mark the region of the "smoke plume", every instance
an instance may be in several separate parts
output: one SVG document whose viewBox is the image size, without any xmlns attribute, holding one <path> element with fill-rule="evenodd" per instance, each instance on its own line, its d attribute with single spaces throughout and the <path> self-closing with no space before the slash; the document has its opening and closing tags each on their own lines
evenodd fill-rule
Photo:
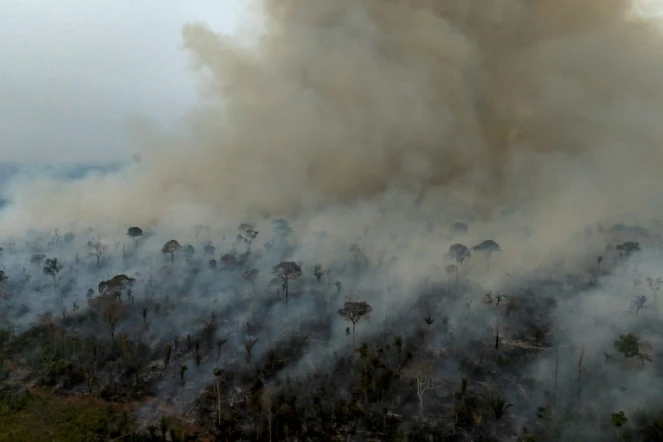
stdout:
<svg viewBox="0 0 663 442">
<path fill-rule="evenodd" d="M 176 128 L 167 131 L 134 122 L 142 161 L 115 173 L 66 184 L 45 179 L 16 184 L 10 191 L 14 206 L 5 213 L 3 230 L 21 233 L 30 219 L 57 226 L 75 219 L 82 224 L 114 220 L 144 226 L 166 220 L 187 223 L 199 218 L 241 220 L 264 214 L 290 216 L 337 204 L 346 206 L 361 202 L 385 202 L 393 192 L 404 193 L 423 206 L 470 209 L 487 220 L 505 207 L 524 203 L 536 221 L 574 223 L 574 213 L 583 210 L 582 224 L 649 203 L 656 197 L 663 157 L 663 127 L 657 119 L 663 105 L 661 45 L 663 38 L 653 21 L 633 13 L 634 1 L 557 0 L 553 1 L 447 0 L 307 0 L 261 1 L 261 24 L 250 37 L 251 45 L 214 32 L 202 23 L 183 26 L 183 41 L 201 78 L 201 102 Z"/>
</svg>

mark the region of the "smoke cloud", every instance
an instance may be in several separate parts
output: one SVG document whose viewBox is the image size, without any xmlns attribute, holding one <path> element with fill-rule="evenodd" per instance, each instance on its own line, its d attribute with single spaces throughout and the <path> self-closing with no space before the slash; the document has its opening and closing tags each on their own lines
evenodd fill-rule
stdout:
<svg viewBox="0 0 663 442">
<path fill-rule="evenodd" d="M 142 160 L 112 174 L 94 176 L 72 183 L 45 178 L 13 183 L 8 196 L 15 204 L 4 212 L 3 233 L 19 233 L 36 220 L 42 228 L 59 226 L 76 219 L 81 225 L 114 222 L 142 225 L 254 219 L 257 215 L 288 216 L 318 214 L 321 208 L 367 204 L 425 207 L 431 217 L 446 211 L 470 210 L 488 222 L 506 207 L 518 206 L 535 223 L 558 226 L 563 232 L 632 209 L 646 210 L 658 199 L 659 165 L 663 163 L 663 128 L 656 117 L 663 104 L 663 92 L 659 86 L 663 68 L 659 50 L 663 39 L 655 21 L 633 13 L 634 1 L 593 2 L 581 0 L 535 2 L 410 0 L 266 1 L 255 4 L 261 21 L 243 41 L 216 33 L 201 23 L 183 26 L 183 43 L 201 77 L 201 104 L 184 118 L 180 127 L 164 130 L 138 119 L 130 125 Z"/>
</svg>

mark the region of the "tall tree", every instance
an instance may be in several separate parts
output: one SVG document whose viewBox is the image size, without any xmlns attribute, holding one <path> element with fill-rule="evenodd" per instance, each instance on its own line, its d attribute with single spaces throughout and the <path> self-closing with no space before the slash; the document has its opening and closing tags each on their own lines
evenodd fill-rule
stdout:
<svg viewBox="0 0 663 442">
<path fill-rule="evenodd" d="M 141 228 L 137 227 L 130 227 L 127 232 L 128 236 L 133 239 L 134 245 L 134 249 L 136 248 L 138 239 L 139 238 L 143 236 L 143 232 Z"/>
<path fill-rule="evenodd" d="M 480 243 L 474 246 L 472 250 L 484 255 L 486 259 L 486 271 L 489 271 L 490 258 L 494 252 L 501 252 L 502 250 L 499 244 L 493 240 L 485 240 Z"/>
<path fill-rule="evenodd" d="M 497 294 L 493 295 L 491 291 L 485 294 L 484 303 L 490 305 L 494 305 L 496 310 L 495 331 L 495 350 L 499 349 L 500 322 L 499 308 L 500 304 L 507 296 L 498 292 Z"/>
<path fill-rule="evenodd" d="M 467 259 L 471 257 L 471 253 L 468 247 L 459 243 L 457 243 L 450 246 L 449 251 L 447 255 L 448 256 L 456 261 L 456 269 L 455 267 L 456 275 L 456 279 L 455 283 L 457 291 L 458 285 L 459 269 L 461 264 Z"/>
<path fill-rule="evenodd" d="M 502 418 L 514 404 L 507 403 L 506 399 L 498 393 L 489 398 L 489 405 L 494 417 L 495 421 L 495 427 L 496 435 L 499 435 L 498 424 Z"/>
<path fill-rule="evenodd" d="M 60 272 L 63 268 L 63 265 L 59 262 L 57 258 L 51 258 L 45 260 L 43 270 L 44 274 L 46 274 L 52 277 L 55 286 L 57 286 L 57 277 Z"/>
<path fill-rule="evenodd" d="M 88 242 L 88 246 L 91 248 L 96 259 L 96 264 L 99 269 L 101 266 L 100 264 L 102 255 L 108 249 L 108 245 L 104 244 L 101 240 L 94 238 Z"/>
<path fill-rule="evenodd" d="M 417 395 L 419 402 L 419 412 L 420 418 L 423 414 L 424 408 L 424 402 L 423 400 L 425 392 L 431 389 L 434 389 L 432 381 L 432 366 L 429 361 L 421 360 L 417 360 L 404 370 L 404 374 L 415 381 L 415 386 Z"/>
<path fill-rule="evenodd" d="M 288 304 L 289 298 L 289 282 L 298 278 L 302 275 L 302 270 L 300 265 L 292 261 L 284 261 L 273 267 L 272 272 L 274 276 L 273 282 L 280 283 L 284 291 L 286 305 Z"/>
<path fill-rule="evenodd" d="M 9 279 L 4 270 L 0 270 L 0 295 L 4 298 L 8 297 L 5 293 L 5 286 L 7 282 Z"/>
<path fill-rule="evenodd" d="M 347 320 L 352 323 L 352 349 L 354 354 L 355 346 L 355 329 L 356 325 L 364 316 L 368 315 L 372 311 L 372 307 L 366 302 L 349 301 L 344 303 L 344 308 L 339 309 L 338 313 Z"/>
<path fill-rule="evenodd" d="M 205 229 L 205 226 L 201 224 L 197 224 L 193 226 L 193 227 L 195 238 L 196 245 L 197 244 L 199 244 L 199 238 L 201 234 Z"/>
<path fill-rule="evenodd" d="M 171 267 L 174 267 L 174 257 L 175 253 L 176 253 L 182 249 L 182 247 L 178 241 L 173 239 L 165 243 L 161 250 L 162 254 L 169 254 L 171 258 Z"/>
</svg>

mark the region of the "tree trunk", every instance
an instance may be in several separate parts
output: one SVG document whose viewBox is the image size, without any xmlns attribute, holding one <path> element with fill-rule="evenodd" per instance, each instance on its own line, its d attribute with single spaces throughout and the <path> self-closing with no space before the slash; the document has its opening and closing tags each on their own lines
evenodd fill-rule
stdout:
<svg viewBox="0 0 663 442">
<path fill-rule="evenodd" d="M 554 379 L 553 400 L 553 407 L 555 407 L 556 403 L 557 387 L 558 375 L 559 355 L 559 350 L 557 347 L 556 352 L 556 357 L 555 366 Z"/>
<path fill-rule="evenodd" d="M 217 421 L 220 426 L 221 424 L 221 395 L 219 382 L 217 377 L 215 385 L 216 383 L 217 403 Z"/>
<path fill-rule="evenodd" d="M 288 281 L 288 277 L 284 278 L 284 283 L 285 299 L 286 307 L 288 306 L 289 298 L 289 292 Z"/>
<path fill-rule="evenodd" d="M 497 306 L 496 311 L 496 316 L 495 335 L 495 349 L 498 350 L 499 348 L 499 309 Z"/>
<path fill-rule="evenodd" d="M 459 263 L 457 262 L 456 266 L 455 283 L 455 289 L 456 293 L 458 292 L 459 274 Z"/>
<path fill-rule="evenodd" d="M 352 350 L 353 356 L 354 358 L 355 344 L 355 327 L 356 323 L 354 321 L 352 324 Z"/>
</svg>

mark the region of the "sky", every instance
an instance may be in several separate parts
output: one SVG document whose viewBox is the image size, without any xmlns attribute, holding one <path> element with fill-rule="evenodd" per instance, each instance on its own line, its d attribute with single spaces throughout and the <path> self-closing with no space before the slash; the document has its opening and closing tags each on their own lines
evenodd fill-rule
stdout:
<svg viewBox="0 0 663 442">
<path fill-rule="evenodd" d="M 166 124 L 181 115 L 196 102 L 196 76 L 188 69 L 189 57 L 181 48 L 181 26 L 187 22 L 203 21 L 219 32 L 235 34 L 248 14 L 243 0 L 198 0 L 194 1 L 168 0 L 1 0 L 0 5 L 0 98 L 0 161 L 83 162 L 123 161 L 131 157 L 128 140 L 127 119 L 135 115 L 144 115 Z"/>
<path fill-rule="evenodd" d="M 235 34 L 248 16 L 247 0 L 130 0 L 1 0 L 0 5 L 0 60 L 2 67 L 0 81 L 0 161 L 83 162 L 121 161 L 131 158 L 126 121 L 132 116 L 144 115 L 167 125 L 192 106 L 196 98 L 196 77 L 188 68 L 188 56 L 181 48 L 181 26 L 186 22 L 203 21 L 219 32 Z M 641 0 L 654 9 L 660 9 L 661 0 Z"/>
</svg>

